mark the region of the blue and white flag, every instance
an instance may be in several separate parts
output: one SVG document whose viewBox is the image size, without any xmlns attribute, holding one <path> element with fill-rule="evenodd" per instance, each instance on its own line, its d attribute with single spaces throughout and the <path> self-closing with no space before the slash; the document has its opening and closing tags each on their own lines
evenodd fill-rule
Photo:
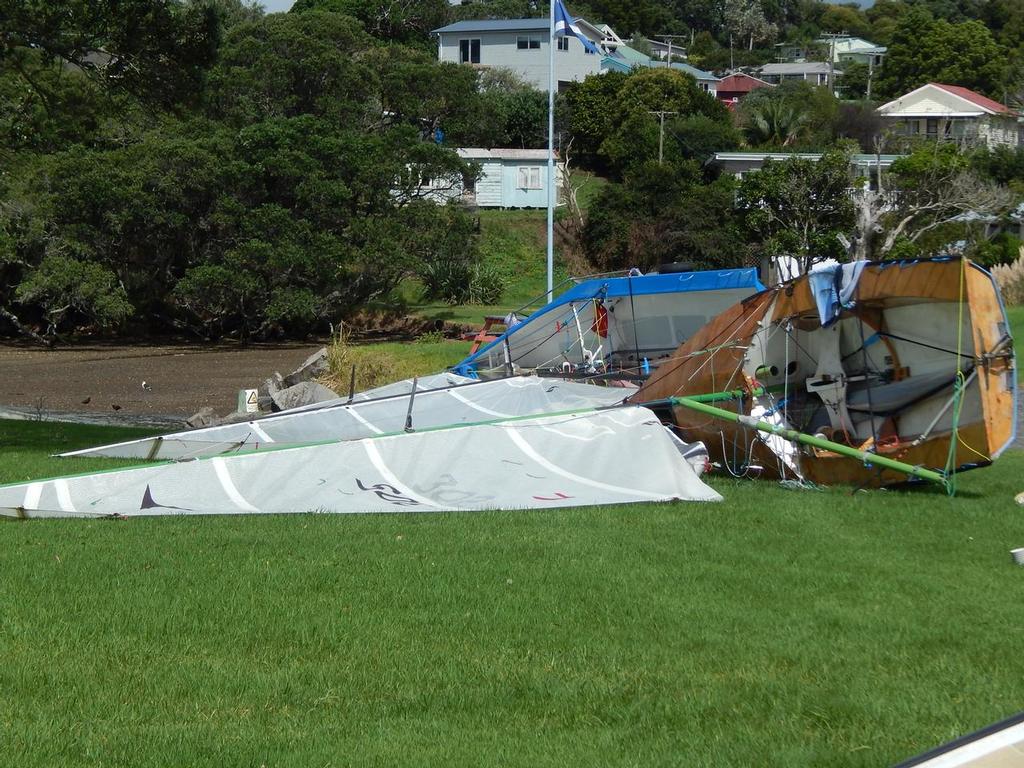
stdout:
<svg viewBox="0 0 1024 768">
<path fill-rule="evenodd" d="M 587 53 L 599 54 L 600 52 L 596 45 L 582 33 L 575 23 L 575 19 L 567 12 L 562 0 L 554 0 L 555 4 L 554 13 L 554 33 L 555 37 L 564 37 L 573 36 L 580 40 L 584 47 Z"/>
</svg>

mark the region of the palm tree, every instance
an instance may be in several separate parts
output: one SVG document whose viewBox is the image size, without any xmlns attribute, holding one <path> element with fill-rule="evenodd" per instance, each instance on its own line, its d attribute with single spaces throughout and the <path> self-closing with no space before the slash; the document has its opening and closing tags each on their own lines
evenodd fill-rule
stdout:
<svg viewBox="0 0 1024 768">
<path fill-rule="evenodd" d="M 794 105 L 778 100 L 769 100 L 755 106 L 749 114 L 746 129 L 747 138 L 752 145 L 768 145 L 786 147 L 792 145 L 802 134 L 807 124 L 807 113 L 798 109 Z"/>
</svg>

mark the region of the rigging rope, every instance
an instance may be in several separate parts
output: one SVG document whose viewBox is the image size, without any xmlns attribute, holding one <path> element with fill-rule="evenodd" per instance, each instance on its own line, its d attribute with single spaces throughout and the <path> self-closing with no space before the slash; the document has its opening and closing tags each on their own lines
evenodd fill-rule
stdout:
<svg viewBox="0 0 1024 768">
<path fill-rule="evenodd" d="M 956 476 L 955 472 L 957 448 L 961 440 L 959 433 L 959 422 L 962 404 L 962 396 L 965 379 L 961 366 L 962 354 L 964 287 L 966 275 L 966 260 L 961 258 L 958 308 L 956 357 L 957 361 L 956 382 L 954 389 L 952 413 L 952 427 L 950 444 L 944 471 L 947 477 L 947 492 L 950 497 L 956 494 Z"/>
</svg>

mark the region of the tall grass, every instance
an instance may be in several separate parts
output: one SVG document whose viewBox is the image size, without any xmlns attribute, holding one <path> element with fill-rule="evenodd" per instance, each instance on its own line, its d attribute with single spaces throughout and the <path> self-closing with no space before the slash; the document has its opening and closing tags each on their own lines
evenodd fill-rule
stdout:
<svg viewBox="0 0 1024 768">
<path fill-rule="evenodd" d="M 328 373 L 319 379 L 322 383 L 340 394 L 349 392 L 353 365 L 355 369 L 355 389 L 359 391 L 417 376 L 439 372 L 463 359 L 468 354 L 470 342 L 452 341 L 431 335 L 414 342 L 395 342 L 368 344 L 356 344 L 343 329 L 333 339 L 327 349 Z"/>
<path fill-rule="evenodd" d="M 1021 246 L 1019 257 L 1009 265 L 997 264 L 991 267 L 991 271 L 1000 289 L 1005 303 L 1009 305 L 1016 306 L 1024 304 L 1024 246 Z"/>
</svg>

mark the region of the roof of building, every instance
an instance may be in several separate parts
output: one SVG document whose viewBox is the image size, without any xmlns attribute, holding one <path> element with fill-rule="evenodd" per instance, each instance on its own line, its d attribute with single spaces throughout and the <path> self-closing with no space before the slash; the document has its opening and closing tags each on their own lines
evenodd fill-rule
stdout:
<svg viewBox="0 0 1024 768">
<path fill-rule="evenodd" d="M 876 47 L 876 44 L 863 38 L 855 36 L 847 36 L 843 37 L 838 37 L 834 38 L 834 43 L 836 47 L 843 46 L 848 50 L 857 50 Z M 833 43 L 833 39 L 829 38 L 819 38 L 814 42 L 824 45 L 829 45 Z"/>
<path fill-rule="evenodd" d="M 633 70 L 633 64 L 621 57 L 616 56 L 613 52 L 602 55 L 601 64 L 602 70 L 611 70 L 627 74 Z"/>
<path fill-rule="evenodd" d="M 483 148 L 457 148 L 456 152 L 464 160 L 484 160 L 488 159 L 501 160 L 538 160 L 547 161 L 547 149 L 496 148 L 489 149 Z M 559 153 L 555 152 L 556 159 Z"/>
<path fill-rule="evenodd" d="M 490 19 L 468 20 L 459 21 L 437 29 L 432 30 L 432 34 L 443 33 L 469 32 L 535 30 L 547 30 L 549 26 L 549 18 L 526 18 L 524 19 Z"/>
<path fill-rule="evenodd" d="M 711 159 L 716 162 L 749 162 L 784 161 L 795 158 L 809 160 L 815 162 L 819 161 L 823 155 L 819 153 L 758 152 L 717 152 Z M 850 164 L 857 167 L 868 167 L 880 164 L 883 167 L 887 167 L 906 155 L 894 154 L 883 154 L 879 155 L 854 153 L 850 155 Z"/>
<path fill-rule="evenodd" d="M 672 68 L 678 69 L 691 75 L 698 80 L 711 80 L 716 81 L 719 79 L 713 74 L 709 72 L 701 70 L 689 64 L 681 62 L 672 62 L 671 64 Z"/>
<path fill-rule="evenodd" d="M 860 48 L 842 51 L 836 51 L 836 57 L 842 57 L 844 56 L 849 57 L 860 55 L 881 55 L 887 53 L 887 47 L 883 46 L 876 46 L 869 48 Z"/>
<path fill-rule="evenodd" d="M 929 83 L 929 84 L 970 102 L 989 112 L 1000 114 L 1014 114 L 1013 111 L 1004 105 L 964 87 L 952 85 L 936 83 Z"/>
<path fill-rule="evenodd" d="M 627 45 L 617 45 L 612 55 L 618 56 L 632 64 L 643 66 L 651 66 L 653 60 L 645 54 Z"/>
<path fill-rule="evenodd" d="M 919 116 L 928 117 L 944 116 L 951 117 L 977 117 L 983 114 L 1002 115 L 1013 117 L 1020 114 L 1000 103 L 964 87 L 938 83 L 927 83 L 877 108 L 878 113 L 899 118 Z M 913 97 L 929 89 L 936 89 L 957 98 L 971 107 L 962 109 L 951 109 L 940 104 L 941 109 L 933 109 L 934 100 L 925 102 L 925 108 L 912 111 Z"/>
<path fill-rule="evenodd" d="M 826 62 L 799 62 L 797 63 L 777 63 L 767 64 L 760 68 L 760 73 L 765 74 L 782 75 L 791 74 L 814 73 L 826 73 L 830 71 L 830 65 Z M 836 74 L 842 74 L 837 71 Z"/>
<path fill-rule="evenodd" d="M 737 92 L 746 93 L 761 87 L 774 87 L 772 84 L 751 75 L 741 72 L 736 72 L 728 75 L 720 80 L 718 87 L 718 92 Z"/>
</svg>

